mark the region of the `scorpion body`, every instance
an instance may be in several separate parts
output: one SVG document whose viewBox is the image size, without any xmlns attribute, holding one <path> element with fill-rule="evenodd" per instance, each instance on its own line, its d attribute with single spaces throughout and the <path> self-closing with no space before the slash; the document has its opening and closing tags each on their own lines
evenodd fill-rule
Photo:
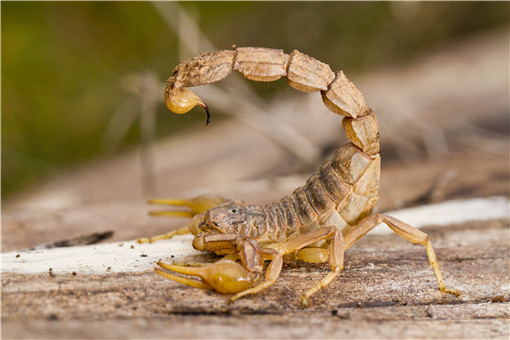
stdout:
<svg viewBox="0 0 510 340">
<path fill-rule="evenodd" d="M 272 81 L 284 76 L 291 87 L 303 92 L 321 92 L 323 101 L 329 110 L 344 117 L 342 123 L 350 142 L 340 147 L 328 161 L 299 188 L 279 201 L 265 206 L 245 205 L 217 197 L 203 196 L 188 200 L 154 200 L 153 203 L 188 206 L 193 211 L 184 213 L 193 218 L 188 226 L 158 237 L 138 241 L 147 242 L 189 232 L 195 235 L 193 245 L 196 249 L 226 255 L 224 259 L 205 267 L 189 267 L 157 263 L 172 272 L 156 269 L 157 273 L 176 281 L 196 287 L 216 290 L 225 293 L 236 293 L 231 299 L 259 292 L 273 284 L 280 274 L 283 256 L 290 255 L 307 262 L 318 263 L 329 261 L 332 271 L 318 283 L 301 296 L 302 306 L 306 307 L 310 296 L 330 283 L 343 268 L 344 251 L 380 223 L 385 223 L 400 236 L 425 246 L 441 291 L 460 296 L 460 291 L 446 288 L 429 237 L 424 233 L 390 216 L 372 213 L 377 202 L 380 176 L 379 136 L 377 122 L 372 109 L 367 106 L 362 94 L 346 77 L 342 71 L 334 72 L 325 64 L 296 50 L 288 55 L 281 50 L 249 47 L 238 48 L 231 50 L 210 52 L 180 63 L 166 83 L 165 101 L 168 108 L 175 113 L 186 113 L 196 105 L 200 105 L 209 113 L 207 105 L 187 88 L 219 81 L 229 75 L 232 70 L 237 70 L 246 78 L 257 81 Z M 270 260 L 263 282 L 259 282 L 262 277 L 264 260 Z M 183 212 L 171 211 L 159 214 L 182 217 Z M 198 279 L 177 275 L 170 272 L 198 277 Z"/>
<path fill-rule="evenodd" d="M 379 180 L 380 159 L 378 155 L 373 158 L 364 153 L 350 142 L 343 146 L 335 153 L 334 157 L 323 165 L 318 172 L 310 177 L 304 186 L 298 188 L 290 195 L 283 198 L 279 201 L 265 206 L 249 206 L 252 224 L 243 223 L 235 224 L 236 228 L 230 231 L 258 239 L 259 244 L 269 244 L 277 242 L 284 242 L 289 239 L 318 229 L 324 225 L 334 224 L 341 230 L 346 233 L 363 218 L 372 212 L 378 199 L 377 195 Z M 345 164 L 352 164 L 354 157 L 363 159 L 361 166 L 353 173 L 347 173 Z M 243 210 L 243 206 L 237 206 L 237 211 Z"/>
</svg>

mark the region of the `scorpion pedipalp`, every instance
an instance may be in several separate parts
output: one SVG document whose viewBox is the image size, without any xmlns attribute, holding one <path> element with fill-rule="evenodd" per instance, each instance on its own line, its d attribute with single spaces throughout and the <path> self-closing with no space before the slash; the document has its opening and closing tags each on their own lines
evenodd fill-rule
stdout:
<svg viewBox="0 0 510 340">
<path fill-rule="evenodd" d="M 136 241 L 139 243 L 150 243 L 159 240 L 169 239 L 176 235 L 182 235 L 192 232 L 196 229 L 198 229 L 198 225 L 201 221 L 201 219 L 196 217 L 208 210 L 217 206 L 231 202 L 233 202 L 220 196 L 216 195 L 202 195 L 189 199 L 153 199 L 148 201 L 149 204 L 153 204 L 164 205 L 174 207 L 186 207 L 189 209 L 183 209 L 161 210 L 151 211 L 149 214 L 153 216 L 174 217 L 178 217 L 193 218 L 192 222 L 187 226 L 172 231 L 168 233 L 147 238 L 140 238 Z"/>
<path fill-rule="evenodd" d="M 173 207 L 187 207 L 190 209 L 184 210 L 176 210 L 154 211 L 149 214 L 153 215 L 159 215 L 175 217 L 193 217 L 204 212 L 227 202 L 231 202 L 231 201 L 220 196 L 216 195 L 201 195 L 190 199 L 152 199 L 147 202 L 150 204 L 154 204 L 165 205 Z"/>
<path fill-rule="evenodd" d="M 243 266 L 236 262 L 228 259 L 223 259 L 214 263 L 204 266 L 195 267 L 174 265 L 158 262 L 157 264 L 161 267 L 177 273 L 200 278 L 200 280 L 193 279 L 181 276 L 174 275 L 156 268 L 155 272 L 167 278 L 193 287 L 214 290 L 221 293 L 232 294 L 247 290 L 255 283 L 260 280 L 260 274 L 246 270 Z"/>
</svg>

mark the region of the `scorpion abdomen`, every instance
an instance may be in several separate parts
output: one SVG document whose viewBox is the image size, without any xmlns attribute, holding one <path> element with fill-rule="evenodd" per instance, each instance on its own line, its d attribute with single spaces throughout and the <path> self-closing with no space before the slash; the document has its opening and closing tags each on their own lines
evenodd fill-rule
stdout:
<svg viewBox="0 0 510 340">
<path fill-rule="evenodd" d="M 269 205 L 264 209 L 267 221 L 267 235 L 274 241 L 280 241 L 304 234 L 317 228 L 325 222 L 331 215 L 336 210 L 345 222 L 350 225 L 354 225 L 364 217 L 369 215 L 373 210 L 377 201 L 377 197 L 379 179 L 380 161 L 379 155 L 369 156 L 351 142 L 339 148 L 333 157 L 322 166 L 317 173 L 312 175 L 307 181 L 305 185 L 296 189 L 292 194 L 283 198 L 278 202 Z"/>
</svg>

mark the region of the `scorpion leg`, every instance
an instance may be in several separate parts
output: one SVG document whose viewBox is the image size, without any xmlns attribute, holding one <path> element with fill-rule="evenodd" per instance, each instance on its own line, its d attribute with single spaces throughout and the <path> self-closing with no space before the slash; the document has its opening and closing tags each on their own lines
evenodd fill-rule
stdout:
<svg viewBox="0 0 510 340">
<path fill-rule="evenodd" d="M 277 251 L 283 255 L 298 252 L 298 258 L 304 261 L 315 263 L 322 259 L 329 259 L 329 261 L 332 271 L 319 282 L 303 294 L 300 299 L 302 308 L 306 308 L 308 305 L 307 299 L 313 294 L 326 286 L 340 273 L 343 268 L 344 258 L 344 245 L 343 236 L 340 230 L 334 226 L 328 226 L 313 231 L 290 240 L 282 244 L 276 244 L 273 246 Z M 325 239 L 332 239 L 329 248 L 329 254 L 325 255 L 323 249 L 314 247 L 310 248 L 304 248 L 314 243 Z"/>
<path fill-rule="evenodd" d="M 251 288 L 241 291 L 233 296 L 230 300 L 234 301 L 246 295 L 250 294 L 254 294 L 259 292 L 269 287 L 274 284 L 280 275 L 283 263 L 282 255 L 278 252 L 268 248 L 263 249 L 264 255 L 264 259 L 270 259 L 271 261 L 266 271 L 265 280 L 261 283 Z"/>
<path fill-rule="evenodd" d="M 190 233 L 189 227 L 185 226 L 172 231 L 167 233 L 154 236 L 147 238 L 138 238 L 137 241 L 139 243 L 150 243 L 161 240 L 170 239 L 174 237 L 176 235 L 182 235 Z"/>
<path fill-rule="evenodd" d="M 379 224 L 384 223 L 398 235 L 414 243 L 417 243 L 425 246 L 430 263 L 434 271 L 441 292 L 451 294 L 460 297 L 462 296 L 461 292 L 455 289 L 451 289 L 447 288 L 444 282 L 437 258 L 434 252 L 430 239 L 427 234 L 393 217 L 382 214 L 376 214 L 368 217 L 361 221 L 357 226 L 352 229 L 350 233 L 345 236 L 345 249 L 347 249 L 351 246 L 358 240 Z"/>
<path fill-rule="evenodd" d="M 306 251 L 301 254 L 301 259 L 310 262 L 316 262 L 317 254 L 312 254 L 320 248 L 304 248 L 320 240 L 332 238 L 332 241 L 329 247 L 329 254 L 330 264 L 333 269 L 333 271 L 310 290 L 306 292 L 301 299 L 303 308 L 307 306 L 307 302 L 306 298 L 308 297 L 331 282 L 343 268 L 343 239 L 341 233 L 335 226 L 325 227 L 298 237 L 283 243 L 276 243 L 269 247 L 263 249 L 265 259 L 271 260 L 266 272 L 266 280 L 254 287 L 241 292 L 232 297 L 233 301 L 243 296 L 260 292 L 275 283 L 280 274 L 283 261 L 283 256 L 300 250 L 311 249 L 311 253 Z M 309 257 L 305 256 L 308 252 Z"/>
<path fill-rule="evenodd" d="M 311 295 L 330 284 L 335 277 L 342 271 L 344 263 L 344 241 L 342 233 L 337 227 L 330 227 L 327 229 L 332 229 L 332 239 L 329 248 L 329 263 L 332 269 L 332 271 L 311 288 L 304 293 L 300 298 L 302 308 L 308 307 L 308 299 Z M 301 259 L 308 262 L 311 262 L 317 258 L 314 252 L 321 248 L 310 248 L 312 253 L 308 254 L 304 252 L 300 252 Z"/>
</svg>

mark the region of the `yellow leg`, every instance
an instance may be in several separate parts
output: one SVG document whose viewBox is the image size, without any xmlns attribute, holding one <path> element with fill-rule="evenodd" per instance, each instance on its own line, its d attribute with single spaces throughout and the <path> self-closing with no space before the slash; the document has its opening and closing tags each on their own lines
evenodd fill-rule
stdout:
<svg viewBox="0 0 510 340">
<path fill-rule="evenodd" d="M 230 300 L 234 301 L 246 295 L 250 294 L 254 294 L 259 292 L 269 287 L 275 283 L 279 276 L 282 268 L 283 263 L 283 259 L 281 254 L 275 251 L 274 251 L 265 248 L 264 252 L 266 252 L 264 257 L 271 260 L 271 261 L 266 271 L 266 277 L 264 281 L 256 286 L 242 291 L 234 295 Z"/>
<path fill-rule="evenodd" d="M 166 239 L 170 239 L 176 235 L 182 235 L 190 233 L 188 226 L 186 226 L 172 231 L 168 233 L 159 235 L 153 237 L 147 238 L 140 238 L 136 241 L 139 243 L 152 243 L 152 242 Z"/>
<path fill-rule="evenodd" d="M 333 271 L 328 274 L 322 280 L 307 291 L 300 297 L 302 309 L 308 307 L 308 299 L 311 295 L 329 285 L 336 276 L 340 273 L 343 268 L 344 262 L 344 241 L 342 233 L 335 227 L 333 237 L 329 247 L 329 262 Z"/>
<path fill-rule="evenodd" d="M 380 214 L 376 214 L 366 218 L 354 228 L 352 230 L 349 234 L 345 236 L 345 249 L 347 249 L 351 246 L 358 240 L 379 224 L 384 223 L 390 227 L 395 233 L 411 242 L 424 245 L 426 249 L 430 263 L 434 271 L 441 292 L 451 294 L 459 297 L 462 295 L 459 290 L 447 288 L 444 282 L 437 258 L 436 257 L 430 240 L 427 234 L 391 216 Z"/>
<path fill-rule="evenodd" d="M 328 285 L 340 272 L 343 268 L 344 256 L 344 247 L 343 236 L 339 229 L 334 226 L 330 226 L 321 228 L 288 241 L 283 244 L 275 244 L 271 247 L 283 255 L 298 252 L 298 258 L 308 262 L 315 263 L 322 259 L 328 259 L 333 271 L 330 273 L 319 282 L 301 296 L 301 300 L 302 308 L 306 308 L 308 305 L 307 299 L 314 293 Z M 330 239 L 331 237 L 331 242 L 329 246 L 329 254 L 327 255 L 319 248 L 305 248 L 318 241 Z"/>
<path fill-rule="evenodd" d="M 283 244 L 273 244 L 273 247 L 267 248 L 263 248 L 263 253 L 264 259 L 268 259 L 271 260 L 266 272 L 266 276 L 264 281 L 256 286 L 238 293 L 231 298 L 232 302 L 246 295 L 257 293 L 269 287 L 275 283 L 279 276 L 283 265 L 283 256 L 292 253 L 318 241 L 330 238 L 337 233 L 337 229 L 334 227 L 325 227 L 306 234 L 286 242 Z M 343 263 L 343 258 L 341 262 Z"/>
</svg>

